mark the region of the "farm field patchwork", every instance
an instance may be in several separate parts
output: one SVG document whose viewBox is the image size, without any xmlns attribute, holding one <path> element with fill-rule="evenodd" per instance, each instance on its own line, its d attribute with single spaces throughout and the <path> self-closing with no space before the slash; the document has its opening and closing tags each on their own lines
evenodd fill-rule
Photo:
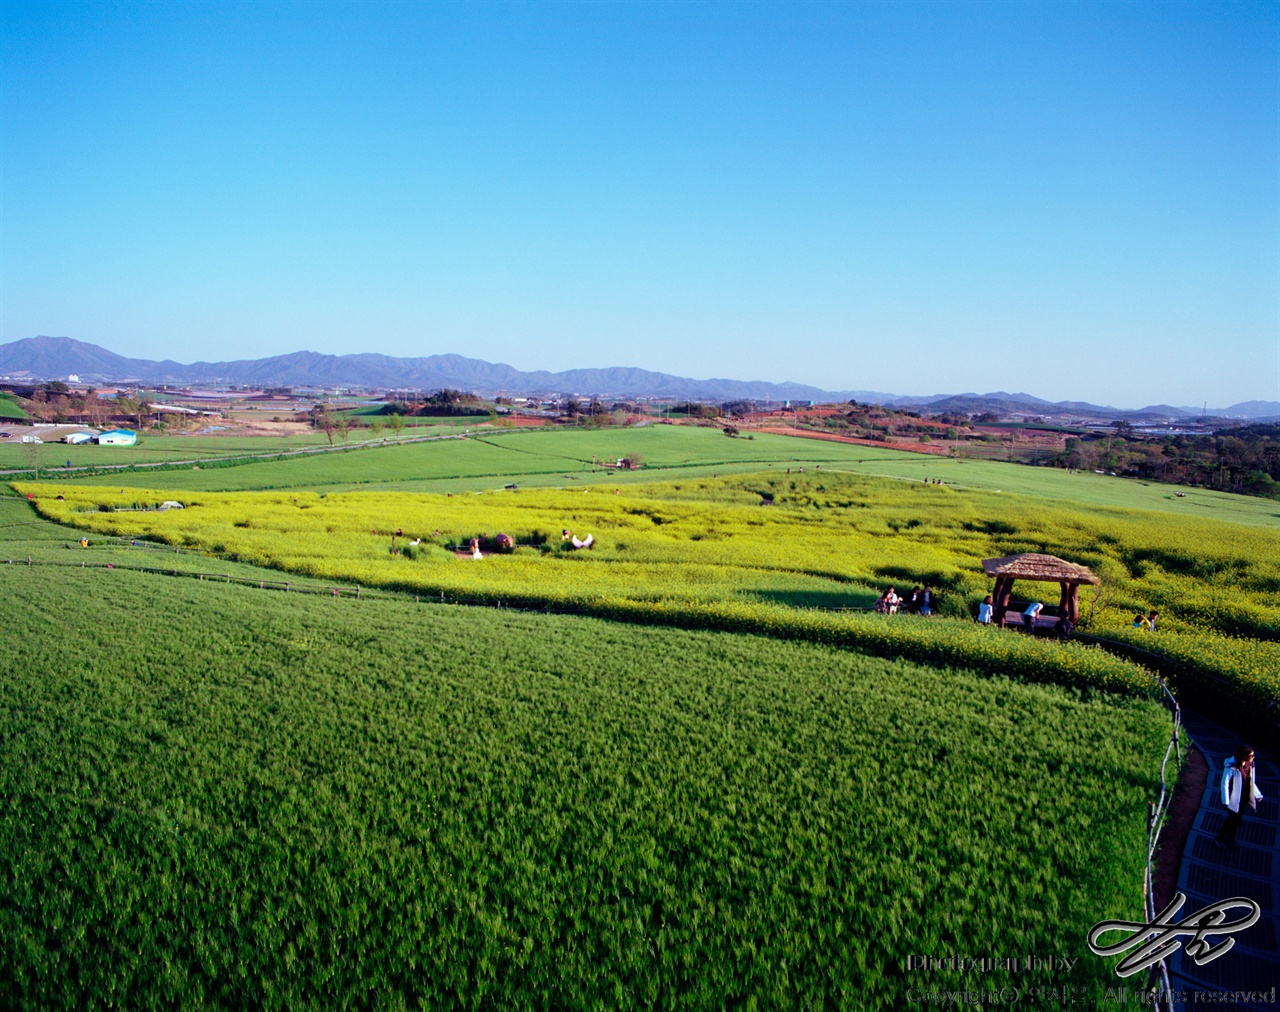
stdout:
<svg viewBox="0 0 1280 1012">
<path fill-rule="evenodd" d="M 110 480 L 124 486 L 211 491 L 297 489 L 332 491 L 360 489 L 440 493 L 491 490 L 513 482 L 525 487 L 558 487 L 601 483 L 619 486 L 664 480 L 815 467 L 897 479 L 909 484 L 929 477 L 966 489 L 1032 496 L 1090 506 L 1137 508 L 1280 529 L 1280 505 L 1271 500 L 1194 488 L 1177 498 L 1175 486 L 991 461 L 958 459 L 770 434 L 728 439 L 715 428 L 673 425 L 650 425 L 623 429 L 579 430 L 475 430 L 465 443 L 450 440 L 400 445 L 373 444 L 353 451 L 284 461 L 270 461 L 198 471 L 137 472 L 113 475 Z M 645 466 L 639 471 L 593 470 L 592 459 L 614 459 L 624 456 L 639 456 Z M 174 454 L 202 439 L 171 437 Z M 26 465 L 17 449 L 10 448 L 13 468 Z"/>
<path fill-rule="evenodd" d="M 126 572 L 0 568 L 9 644 L 0 667 L 0 800 L 0 939 L 4 1005 L 34 1007 L 235 1005 L 270 1008 L 328 1005 L 599 1008 L 816 1007 L 863 1009 L 901 1007 L 908 953 L 1080 953 L 1087 928 L 1101 918 L 1135 913 L 1146 817 L 1169 724 L 1163 709 L 1144 698 L 1077 691 L 874 659 L 819 645 L 474 608 L 307 598 Z M 1104 961 L 1088 958 L 1051 982 L 1104 987 L 1115 978 Z M 941 987 L 964 978 L 938 973 L 928 983 Z M 63 616 L 51 637 L 47 615 Z"/>
<path fill-rule="evenodd" d="M 16 484 L 24 499 L 0 499 L 0 551 L 42 564 L 0 568 L 16 617 L 0 683 L 0 738 L 16 758 L 0 766 L 2 894 L 24 898 L 0 909 L 6 961 L 18 968 L 0 1004 L 73 1008 L 105 998 L 130 1007 L 164 1004 L 613 1007 L 900 1007 L 905 954 L 920 951 L 1081 951 L 1083 933 L 1100 917 L 1137 912 L 1145 822 L 1169 725 L 1139 667 L 1099 650 L 980 628 L 967 615 L 988 586 L 977 565 L 986 556 L 1046 550 L 1089 565 L 1104 578 L 1090 628 L 1167 654 L 1264 702 L 1278 697 L 1280 538 L 1260 509 L 1244 525 L 1179 515 L 1183 504 L 1083 503 L 1068 494 L 1084 476 L 990 463 L 999 476 L 1022 471 L 1042 495 L 932 485 L 781 457 L 801 440 L 730 440 L 713 430 L 661 426 L 655 468 L 633 474 L 592 472 L 591 456 L 645 452 L 637 446 L 600 451 L 597 432 L 533 432 L 197 471 Z M 579 609 L 597 618 L 385 600 L 317 598 L 128 571 L 162 558 L 166 569 L 377 587 L 413 595 Z M 940 619 L 856 615 L 882 588 L 930 580 L 942 591 Z M 513 535 L 515 552 L 474 561 L 449 550 L 473 535 Z M 279 490 L 220 492 L 177 485 L 249 477 Z M 1102 961 L 1086 957 L 1070 983 L 1106 986 L 1115 976 Z M 1137 607 L 1162 611 L 1161 633 L 1144 636 L 1125 628 Z M 520 453 L 527 457 L 517 491 L 492 491 Z M 568 551 L 561 528 L 596 535 L 592 551 Z M 892 466 L 902 453 L 857 447 L 874 455 L 856 466 Z M 533 488 L 575 472 L 585 488 Z M 176 497 L 188 508 L 158 513 L 149 507 Z M 728 444 L 734 460 L 697 456 Z M 940 973 L 929 985 L 972 983 Z"/>
<path fill-rule="evenodd" d="M 575 607 L 601 616 L 802 636 L 945 663 L 1004 666 L 1005 672 L 1040 679 L 1110 684 L 1131 679 L 1104 654 L 983 630 L 968 620 L 990 585 L 980 568 L 981 558 L 1044 550 L 1090 566 L 1104 581 L 1097 594 L 1087 589 L 1082 602 L 1089 630 L 1124 630 L 1137 610 L 1160 610 L 1162 633 L 1151 642 L 1205 643 L 1222 664 L 1212 669 L 1261 703 L 1280 697 L 1276 672 L 1268 664 L 1280 627 L 1273 591 L 1280 582 L 1280 532 L 1206 520 L 1100 507 L 1061 506 L 1021 497 L 825 472 L 690 480 L 616 489 L 598 485 L 574 491 L 534 490 L 451 496 L 386 493 L 188 493 L 185 511 L 110 512 L 116 507 L 155 502 L 172 492 L 108 489 L 80 484 L 40 487 L 39 508 L 52 519 L 112 535 L 143 536 L 301 575 L 464 600 Z M 888 581 L 904 586 L 929 582 L 940 592 L 939 612 L 958 621 L 917 622 L 835 613 L 829 609 L 865 608 Z M 492 540 L 500 531 L 515 540 L 515 552 L 475 561 L 451 552 L 476 535 Z M 570 551 L 561 529 L 595 537 L 591 551 Z"/>
<path fill-rule="evenodd" d="M 635 565 L 656 567 L 641 585 L 632 572 L 622 577 L 638 595 L 698 597 L 703 578 L 661 578 L 664 567 L 707 567 L 707 579 L 751 594 L 751 582 L 771 573 L 824 581 L 838 604 L 841 586 L 929 580 L 944 590 L 943 611 L 966 616 L 990 585 L 978 566 L 983 557 L 1045 550 L 1091 566 L 1105 581 L 1095 601 L 1086 587 L 1085 605 L 1105 627 L 1126 625 L 1137 607 L 1162 610 L 1164 628 L 1209 629 L 1233 635 L 1280 639 L 1280 613 L 1273 596 L 1280 585 L 1280 532 L 1208 519 L 1046 501 L 1040 498 L 873 479 L 830 471 L 820 473 L 689 479 L 627 486 L 597 485 L 562 491 L 524 489 L 473 495 L 284 492 L 219 494 L 185 489 L 189 511 L 120 513 L 105 510 L 152 505 L 183 490 L 92 486 L 86 483 L 16 483 L 13 487 L 37 497 L 40 510 L 52 519 L 102 532 L 153 537 L 292 569 L 307 557 L 381 566 L 376 576 L 349 567 L 350 578 L 382 584 L 394 566 L 413 584 L 425 573 L 448 582 L 458 572 L 481 590 L 488 569 L 401 565 L 406 561 L 452 561 L 445 549 L 480 534 L 510 533 L 519 547 L 512 558 L 496 560 L 494 584 L 519 590 L 520 562 L 553 561 L 581 568 L 532 567 L 543 581 L 549 572 L 573 572 L 573 582 L 588 591 Z M 563 528 L 598 535 L 591 553 L 567 553 L 559 537 Z M 417 551 L 400 554 L 416 538 L 424 542 Z"/>
<path fill-rule="evenodd" d="M 149 465 L 188 463 L 243 466 L 245 460 L 267 458 L 270 463 L 275 455 L 309 449 L 316 450 L 353 451 L 363 446 L 394 447 L 400 442 L 426 437 L 455 435 L 463 431 L 457 425 L 445 424 L 413 427 L 397 438 L 389 433 L 376 439 L 366 430 L 354 431 L 346 442 L 336 437 L 332 447 L 324 433 L 308 431 L 290 435 L 161 435 L 145 432 L 133 446 L 103 446 L 90 443 L 70 445 L 56 441 L 43 443 L 40 453 L 40 466 L 42 471 L 65 471 L 68 460 L 73 468 L 126 467 L 145 467 L 144 473 L 150 473 Z M 0 443 L 0 470 L 30 469 L 31 464 L 24 446 L 10 442 Z"/>
</svg>

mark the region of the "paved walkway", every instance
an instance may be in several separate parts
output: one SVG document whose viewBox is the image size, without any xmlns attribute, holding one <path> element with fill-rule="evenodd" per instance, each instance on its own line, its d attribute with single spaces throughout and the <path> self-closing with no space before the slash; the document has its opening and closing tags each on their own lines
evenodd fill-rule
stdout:
<svg viewBox="0 0 1280 1012">
<path fill-rule="evenodd" d="M 1183 708 L 1183 725 L 1208 759 L 1209 774 L 1201 804 L 1187 841 L 1176 889 L 1188 896 L 1179 918 L 1216 901 L 1236 896 L 1247 896 L 1259 904 L 1263 915 L 1254 926 L 1234 936 L 1236 945 L 1224 955 L 1198 968 L 1183 948 L 1169 961 L 1174 988 L 1189 991 L 1267 991 L 1276 988 L 1277 1004 L 1232 1004 L 1233 1009 L 1280 1009 L 1280 948 L 1277 944 L 1277 913 L 1280 909 L 1280 861 L 1275 860 L 1277 832 L 1280 827 L 1280 768 L 1275 757 L 1257 749 L 1257 784 L 1265 796 L 1254 811 L 1247 811 L 1234 849 L 1220 849 L 1213 841 L 1227 813 L 1220 796 L 1223 762 L 1241 742 L 1239 736 L 1208 719 Z M 1233 911 L 1228 915 L 1234 920 L 1242 911 Z M 1185 1007 L 1194 1008 L 1193 999 Z"/>
</svg>

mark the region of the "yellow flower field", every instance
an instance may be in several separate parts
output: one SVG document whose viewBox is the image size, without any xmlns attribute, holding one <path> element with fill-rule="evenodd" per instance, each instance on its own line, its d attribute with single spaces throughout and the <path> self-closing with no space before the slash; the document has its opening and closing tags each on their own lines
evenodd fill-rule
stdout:
<svg viewBox="0 0 1280 1012">
<path fill-rule="evenodd" d="M 1272 603 L 1280 582 L 1280 533 L 1228 523 L 1102 507 L 1059 506 L 1028 498 L 827 473 L 784 476 L 773 474 L 636 486 L 455 495 L 285 492 L 181 493 L 83 486 L 28 486 L 45 516 L 103 535 L 154 539 L 293 573 L 448 598 L 568 607 L 642 620 L 721 625 L 876 646 L 892 652 L 897 642 L 953 642 L 957 664 L 970 649 L 1020 656 L 1018 670 L 1064 664 L 1068 655 L 1055 646 L 974 627 L 967 621 L 990 584 L 980 569 L 982 558 L 1028 551 L 1046 551 L 1091 567 L 1104 583 L 1081 593 L 1084 623 L 1092 632 L 1124 631 L 1137 611 L 1160 610 L 1162 631 L 1150 639 L 1239 682 L 1260 699 L 1280 699 L 1272 657 L 1280 632 L 1280 610 Z M 939 613 L 956 623 L 848 614 L 842 609 L 866 609 L 888 582 L 903 587 L 928 582 L 939 592 Z M 458 552 L 474 537 L 491 549 L 501 533 L 515 542 L 510 554 L 487 551 L 480 561 Z M 1018 584 L 1018 592 L 1056 600 L 1057 585 Z M 1101 674 L 1081 678 L 1046 670 L 1035 677 L 1096 682 Z M 574 549 L 561 533 L 594 539 L 590 549 Z M 157 511 L 155 506 L 174 498 L 186 508 Z M 961 651 L 958 644 L 974 635 L 986 638 Z"/>
</svg>

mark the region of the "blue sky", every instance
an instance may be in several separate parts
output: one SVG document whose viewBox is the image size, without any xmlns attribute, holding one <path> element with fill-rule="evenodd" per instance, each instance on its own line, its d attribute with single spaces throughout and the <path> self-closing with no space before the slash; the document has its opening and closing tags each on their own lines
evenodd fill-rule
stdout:
<svg viewBox="0 0 1280 1012">
<path fill-rule="evenodd" d="M 185 360 L 254 357 L 303 350 L 423 355 L 454 352 L 529 369 L 631 365 L 689 376 L 804 381 L 821 387 L 922 394 L 1000 389 L 1125 406 L 1280 399 L 1280 4 L 1256 4 L 731 4 L 25 4 L 0 5 L 0 343 L 41 334 L 77 337 L 128 356 Z"/>
</svg>

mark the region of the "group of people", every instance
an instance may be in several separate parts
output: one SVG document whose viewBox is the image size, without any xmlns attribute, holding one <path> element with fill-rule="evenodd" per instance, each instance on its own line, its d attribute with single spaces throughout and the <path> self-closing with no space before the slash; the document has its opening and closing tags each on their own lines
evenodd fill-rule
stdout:
<svg viewBox="0 0 1280 1012">
<path fill-rule="evenodd" d="M 514 540 L 508 534 L 500 533 L 491 539 L 486 533 L 468 540 L 468 549 L 472 558 L 478 560 L 485 558 L 483 549 L 487 548 L 491 552 L 508 554 L 514 551 L 515 545 Z"/>
<path fill-rule="evenodd" d="M 894 586 L 890 586 L 875 604 L 875 612 L 883 614 L 897 614 L 899 610 L 905 608 L 906 613 L 931 616 L 935 598 L 934 593 L 929 585 L 913 587 L 909 595 L 905 598 L 897 594 Z"/>
<path fill-rule="evenodd" d="M 922 587 L 913 587 L 908 597 L 899 596 L 892 585 L 876 600 L 874 612 L 893 615 L 904 609 L 909 614 L 932 615 L 935 594 L 927 583 Z M 1031 601 L 1022 612 L 1023 628 L 1028 634 L 1033 633 L 1037 622 L 1045 606 L 1041 601 Z M 1063 614 L 1055 622 L 1052 633 L 1060 639 L 1068 639 L 1074 631 L 1074 623 L 1069 615 Z M 994 607 L 992 595 L 987 595 L 978 607 L 977 619 L 980 624 L 991 625 L 994 618 Z M 1136 614 L 1132 627 L 1155 632 L 1159 618 L 1159 612 L 1153 609 L 1149 615 Z"/>
<path fill-rule="evenodd" d="M 1036 622 L 1044 608 L 1044 603 L 1037 601 L 1031 601 L 1022 613 L 1024 630 L 1029 634 L 1034 633 Z M 1070 638 L 1074 630 L 1074 623 L 1069 615 L 1063 614 L 1057 620 L 1053 628 L 1054 635 L 1063 640 Z M 979 605 L 977 619 L 980 624 L 987 625 L 992 624 L 994 616 L 993 596 L 987 595 Z"/>
</svg>

